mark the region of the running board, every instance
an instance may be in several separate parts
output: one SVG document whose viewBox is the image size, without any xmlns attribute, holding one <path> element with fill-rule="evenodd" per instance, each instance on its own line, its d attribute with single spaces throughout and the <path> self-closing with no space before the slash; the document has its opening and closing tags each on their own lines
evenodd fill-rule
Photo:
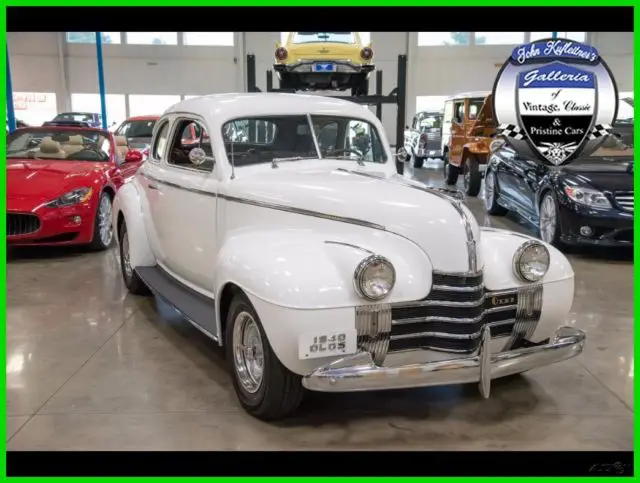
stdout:
<svg viewBox="0 0 640 483">
<path fill-rule="evenodd" d="M 192 324 L 206 335 L 217 341 L 215 304 L 214 300 L 198 293 L 178 281 L 157 265 L 153 267 L 136 267 L 136 272 L 153 293 L 162 299 L 178 311 Z"/>
</svg>

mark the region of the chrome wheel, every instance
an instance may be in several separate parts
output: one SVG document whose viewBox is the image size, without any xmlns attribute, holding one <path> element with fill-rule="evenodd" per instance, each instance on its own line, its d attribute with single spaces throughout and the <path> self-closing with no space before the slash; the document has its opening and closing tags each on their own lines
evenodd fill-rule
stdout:
<svg viewBox="0 0 640 483">
<path fill-rule="evenodd" d="M 264 371 L 264 350 L 259 327 L 251 314 L 245 311 L 241 311 L 236 317 L 234 322 L 233 337 L 233 344 L 234 364 L 235 370 L 238 376 L 238 380 L 245 391 L 252 394 L 258 391 L 262 383 Z"/>
<path fill-rule="evenodd" d="M 466 162 L 463 169 L 464 170 L 463 177 L 463 183 L 466 190 L 469 186 L 471 181 L 471 172 Z"/>
<path fill-rule="evenodd" d="M 122 264 L 125 277 L 129 280 L 131 279 L 133 274 L 133 270 L 131 266 L 129 248 L 128 234 L 126 231 L 123 235 L 121 245 L 121 252 Z"/>
<path fill-rule="evenodd" d="M 486 210 L 490 210 L 493 204 L 494 192 L 494 176 L 490 171 L 485 178 L 484 193 L 484 202 Z"/>
<path fill-rule="evenodd" d="M 98 224 L 100 240 L 104 246 L 108 246 L 112 243 L 113 233 L 111 216 L 112 214 L 112 208 L 111 201 L 108 195 L 105 195 L 101 197 L 98 214 Z"/>
<path fill-rule="evenodd" d="M 540 232 L 542 240 L 548 243 L 552 243 L 555 236 L 557 220 L 556 219 L 556 213 L 554 200 L 550 195 L 544 196 L 544 198 L 540 208 Z"/>
</svg>

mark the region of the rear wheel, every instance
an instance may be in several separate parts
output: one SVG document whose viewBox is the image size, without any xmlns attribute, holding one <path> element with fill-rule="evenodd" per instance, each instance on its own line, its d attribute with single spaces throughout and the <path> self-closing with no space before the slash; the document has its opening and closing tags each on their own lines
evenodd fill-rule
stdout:
<svg viewBox="0 0 640 483">
<path fill-rule="evenodd" d="M 419 169 L 423 167 L 424 165 L 425 158 L 419 157 L 414 155 L 414 161 L 413 166 L 414 168 Z"/>
<path fill-rule="evenodd" d="M 482 181 L 482 174 L 480 171 L 478 159 L 475 155 L 470 154 L 467 158 L 463 166 L 464 186 L 466 194 L 470 196 L 477 196 L 480 190 Z"/>
<path fill-rule="evenodd" d="M 234 387 L 238 398 L 244 409 L 254 417 L 267 421 L 281 419 L 294 412 L 302 401 L 303 389 L 300 376 L 289 371 L 278 359 L 271 347 L 258 316 L 248 299 L 241 293 L 233 298 L 228 312 L 225 338 L 227 358 L 230 362 Z"/>
<path fill-rule="evenodd" d="M 364 96 L 368 95 L 369 85 L 368 79 L 366 74 L 359 74 L 355 76 L 354 75 L 354 79 L 351 90 L 351 95 L 355 97 L 356 96 Z"/>
<path fill-rule="evenodd" d="M 449 160 L 449 156 L 448 151 L 445 155 L 444 166 L 444 172 L 445 184 L 452 186 L 457 184 L 460 168 L 456 166 L 450 164 Z"/>
</svg>

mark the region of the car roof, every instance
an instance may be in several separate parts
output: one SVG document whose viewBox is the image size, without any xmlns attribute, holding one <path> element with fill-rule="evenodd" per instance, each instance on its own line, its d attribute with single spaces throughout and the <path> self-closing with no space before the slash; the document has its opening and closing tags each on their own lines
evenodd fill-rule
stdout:
<svg viewBox="0 0 640 483">
<path fill-rule="evenodd" d="M 210 117 L 222 122 L 246 116 L 301 114 L 307 113 L 333 115 L 338 114 L 369 120 L 377 119 L 369 109 L 353 102 L 321 95 L 314 95 L 286 93 L 228 93 L 226 94 L 217 94 L 187 99 L 170 107 L 165 113 L 173 113 L 188 112 L 197 114 L 203 117 Z"/>
<path fill-rule="evenodd" d="M 457 94 L 446 99 L 446 101 L 455 100 L 455 99 L 476 98 L 485 98 L 492 93 L 490 92 L 492 91 L 469 91 L 471 92 L 466 92 Z"/>
<path fill-rule="evenodd" d="M 130 117 L 125 120 L 125 122 L 132 121 L 142 121 L 155 120 L 157 121 L 160 117 L 160 115 L 143 115 L 141 116 L 136 116 Z"/>
</svg>

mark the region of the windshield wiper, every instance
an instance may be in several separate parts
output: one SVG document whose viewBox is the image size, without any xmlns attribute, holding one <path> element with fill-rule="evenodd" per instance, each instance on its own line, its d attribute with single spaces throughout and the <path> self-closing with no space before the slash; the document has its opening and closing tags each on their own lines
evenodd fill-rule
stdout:
<svg viewBox="0 0 640 483">
<path fill-rule="evenodd" d="M 334 159 L 345 160 L 355 160 L 359 166 L 365 166 L 365 164 L 363 160 L 359 157 L 356 159 L 350 156 L 346 155 L 341 155 L 337 156 L 329 156 Z"/>
<path fill-rule="evenodd" d="M 271 163 L 272 167 L 273 168 L 278 168 L 278 163 L 283 162 L 298 161 L 303 160 L 316 159 L 320 159 L 316 156 L 309 156 L 305 157 L 299 156 L 296 156 L 292 157 L 273 158 Z"/>
</svg>

